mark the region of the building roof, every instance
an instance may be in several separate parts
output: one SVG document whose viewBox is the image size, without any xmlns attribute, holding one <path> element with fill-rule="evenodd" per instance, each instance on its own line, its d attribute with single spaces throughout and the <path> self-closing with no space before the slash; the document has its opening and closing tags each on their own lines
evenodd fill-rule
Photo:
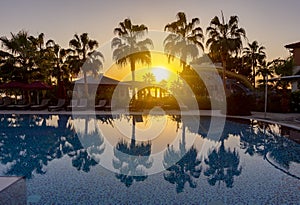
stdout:
<svg viewBox="0 0 300 205">
<path fill-rule="evenodd" d="M 285 45 L 285 48 L 289 49 L 300 48 L 300 42 L 295 42 L 297 43 L 293 43 L 291 44 Z"/>
<path fill-rule="evenodd" d="M 87 76 L 87 80 L 88 84 L 94 84 L 109 85 L 113 85 L 124 84 L 119 81 L 109 77 L 107 77 L 101 74 L 98 78 L 94 78 L 93 76 Z M 76 80 L 75 83 L 78 84 L 84 84 L 84 78 L 83 78 Z"/>
</svg>

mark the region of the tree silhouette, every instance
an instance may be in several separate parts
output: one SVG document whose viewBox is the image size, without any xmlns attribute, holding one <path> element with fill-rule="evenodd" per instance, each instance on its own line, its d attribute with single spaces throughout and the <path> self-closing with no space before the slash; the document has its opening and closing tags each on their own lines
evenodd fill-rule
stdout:
<svg viewBox="0 0 300 205">
<path fill-rule="evenodd" d="M 69 41 L 69 45 L 71 48 L 73 55 L 68 56 L 68 61 L 70 65 L 71 70 L 76 70 L 74 71 L 78 73 L 80 68 L 82 70 L 84 77 L 85 89 L 85 93 L 88 98 L 88 95 L 87 73 L 92 72 L 94 75 L 97 74 L 102 67 L 103 62 L 104 58 L 103 54 L 100 52 L 95 50 L 98 46 L 98 42 L 95 40 L 93 40 L 88 37 L 88 33 L 84 33 L 79 36 L 75 34 L 73 39 Z"/>
<path fill-rule="evenodd" d="M 251 42 L 253 43 L 248 43 L 248 47 L 244 48 L 243 55 L 244 53 L 244 57 L 250 61 L 250 64 L 252 68 L 252 81 L 254 89 L 255 87 L 255 83 L 256 83 L 255 79 L 257 66 L 260 65 L 265 58 L 266 56 L 265 51 L 264 53 L 265 47 L 263 46 L 259 46 L 258 42 L 256 41 Z"/>
<path fill-rule="evenodd" d="M 186 15 L 184 12 L 178 12 L 176 16 L 177 20 L 173 22 L 166 25 L 164 29 L 165 31 L 172 32 L 164 39 L 164 48 L 168 55 L 169 60 L 173 60 L 174 56 L 179 55 L 181 59 L 180 63 L 183 69 L 187 68 L 186 67 L 188 58 L 195 59 L 199 54 L 199 48 L 204 50 L 202 43 L 203 37 L 203 32 L 201 27 L 197 26 L 200 22 L 199 18 L 194 18 L 188 23 Z"/>
<path fill-rule="evenodd" d="M 7 54 L 7 59 L 12 67 L 11 79 L 21 81 L 26 83 L 30 82 L 34 79 L 43 79 L 48 77 L 47 73 L 45 68 L 49 68 L 48 57 L 44 51 L 44 34 L 42 33 L 37 36 L 39 37 L 29 36 L 27 32 L 22 30 L 15 34 L 11 33 L 11 38 L 3 37 L 0 38 L 4 47 L 5 47 L 8 52 L 3 52 Z"/>
<path fill-rule="evenodd" d="M 224 88 L 226 84 L 225 77 L 228 57 L 232 54 L 237 54 L 241 51 L 242 47 L 242 37 L 246 37 L 245 29 L 239 28 L 238 23 L 238 16 L 231 16 L 228 22 L 229 23 L 225 23 L 224 17 L 222 11 L 222 21 L 220 21 L 219 17 L 215 16 L 210 22 L 210 26 L 205 30 L 208 34 L 209 38 L 206 42 L 206 46 L 209 47 L 211 57 L 216 58 L 215 55 L 221 58 L 223 69 L 223 78 Z"/>
<path fill-rule="evenodd" d="M 266 83 L 266 78 L 269 77 L 273 77 L 274 71 L 273 65 L 273 61 L 267 63 L 266 61 L 263 61 L 258 68 L 257 72 L 256 73 L 257 76 L 261 76 L 264 78 L 259 80 L 258 79 L 258 83 L 262 84 L 264 88 Z"/>
<path fill-rule="evenodd" d="M 148 30 L 146 26 L 142 24 L 140 25 L 136 25 L 132 24 L 131 20 L 127 18 L 122 22 L 119 23 L 119 27 L 115 28 L 114 33 L 119 37 L 116 37 L 112 40 L 111 45 L 113 52 L 113 59 L 116 60 L 116 63 L 123 66 L 130 64 L 132 76 L 132 81 L 135 81 L 135 75 L 136 63 L 151 64 L 151 54 L 149 50 L 149 47 L 153 46 L 151 39 L 147 38 L 143 40 L 137 41 L 144 36 Z"/>
<path fill-rule="evenodd" d="M 46 44 L 47 50 L 53 57 L 52 76 L 56 78 L 58 82 L 59 81 L 63 81 L 63 79 L 68 79 L 73 76 L 72 75 L 69 69 L 69 67 L 67 63 L 67 59 L 68 55 L 72 52 L 71 49 L 64 49 L 62 48 L 56 43 L 52 40 L 48 40 Z"/>
<path fill-rule="evenodd" d="M 149 73 L 144 74 L 143 77 L 144 82 L 151 84 L 152 83 L 156 81 L 155 77 L 153 73 L 147 72 Z"/>
</svg>

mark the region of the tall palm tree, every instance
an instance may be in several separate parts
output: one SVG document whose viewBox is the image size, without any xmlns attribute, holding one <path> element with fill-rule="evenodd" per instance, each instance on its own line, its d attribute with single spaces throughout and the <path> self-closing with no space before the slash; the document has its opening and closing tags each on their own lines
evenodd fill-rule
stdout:
<svg viewBox="0 0 300 205">
<path fill-rule="evenodd" d="M 123 67 L 129 63 L 131 68 L 132 77 L 132 81 L 135 81 L 135 75 L 136 63 L 151 64 L 151 53 L 149 49 L 153 44 L 151 39 L 147 38 L 139 41 L 146 33 L 148 29 L 145 25 L 141 24 L 142 25 L 136 25 L 132 24 L 131 20 L 127 18 L 122 22 L 119 23 L 119 27 L 115 28 L 114 33 L 119 37 L 116 37 L 112 40 L 111 45 L 113 52 L 113 59 L 117 61 L 115 62 Z"/>
<path fill-rule="evenodd" d="M 78 34 L 74 34 L 74 38 L 69 41 L 69 45 L 72 49 L 73 55 L 69 57 L 68 61 L 70 62 L 70 68 L 75 70 L 79 72 L 79 69 L 81 69 L 83 73 L 84 77 L 85 89 L 86 96 L 88 97 L 87 73 L 91 71 L 96 74 L 100 69 L 101 68 L 104 57 L 101 52 L 95 51 L 98 46 L 98 42 L 89 38 L 88 33 L 84 33 L 79 36 Z M 92 59 L 97 59 L 97 61 L 94 65 L 94 60 L 90 60 Z M 87 67 L 83 65 L 86 63 Z M 100 66 L 95 66 L 95 65 L 99 65 Z"/>
<path fill-rule="evenodd" d="M 174 56 L 179 55 L 181 59 L 181 65 L 185 70 L 188 58 L 195 59 L 199 54 L 199 47 L 202 51 L 204 48 L 202 43 L 203 37 L 203 32 L 201 27 L 197 26 L 200 22 L 199 18 L 194 18 L 188 23 L 187 18 L 184 12 L 178 12 L 176 16 L 177 20 L 173 22 L 166 25 L 164 29 L 165 31 L 172 32 L 164 39 L 164 48 L 168 55 L 169 60 L 173 60 Z"/>
<path fill-rule="evenodd" d="M 206 30 L 208 34 L 209 38 L 206 42 L 206 46 L 209 47 L 210 55 L 219 55 L 221 59 L 223 68 L 223 83 L 225 88 L 226 83 L 225 81 L 228 57 L 233 54 L 237 54 L 241 51 L 242 47 L 242 37 L 246 38 L 246 33 L 243 28 L 239 28 L 238 23 L 239 20 L 237 16 L 231 16 L 228 22 L 226 24 L 223 13 L 222 11 L 222 22 L 217 15 L 211 20 L 210 25 Z"/>
<path fill-rule="evenodd" d="M 252 74 L 253 85 L 255 89 L 255 83 L 256 69 L 259 64 L 266 58 L 266 56 L 265 51 L 264 53 L 265 48 L 264 46 L 260 46 L 257 41 L 253 41 L 252 43 L 248 43 L 248 47 L 244 48 L 243 55 L 244 53 L 244 57 L 248 58 L 250 62 L 250 64 L 252 68 L 253 76 Z"/>
</svg>

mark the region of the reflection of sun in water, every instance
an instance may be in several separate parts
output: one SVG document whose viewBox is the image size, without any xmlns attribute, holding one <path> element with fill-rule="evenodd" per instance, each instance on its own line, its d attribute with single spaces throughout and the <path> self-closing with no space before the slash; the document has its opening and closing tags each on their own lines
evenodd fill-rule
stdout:
<svg viewBox="0 0 300 205">
<path fill-rule="evenodd" d="M 161 82 L 163 80 L 168 80 L 169 76 L 170 76 L 170 72 L 167 68 L 163 66 L 158 66 L 160 67 L 153 67 L 151 72 L 152 72 L 155 77 L 156 81 L 157 82 Z"/>
</svg>

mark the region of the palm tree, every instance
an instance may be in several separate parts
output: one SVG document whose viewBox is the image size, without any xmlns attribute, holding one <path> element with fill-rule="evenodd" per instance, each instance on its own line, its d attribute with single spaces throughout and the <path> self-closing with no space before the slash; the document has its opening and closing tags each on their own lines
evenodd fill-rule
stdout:
<svg viewBox="0 0 300 205">
<path fill-rule="evenodd" d="M 188 23 L 187 18 L 184 12 L 178 12 L 176 16 L 177 20 L 173 22 L 166 25 L 164 29 L 165 31 L 172 32 L 164 39 L 164 48 L 168 55 L 169 60 L 173 60 L 174 56 L 179 55 L 181 59 L 181 64 L 184 70 L 186 67 L 188 58 L 195 59 L 199 54 L 199 47 L 202 51 L 204 48 L 202 43 L 203 37 L 203 32 L 201 27 L 197 26 L 200 22 L 199 18 L 194 18 Z"/>
<path fill-rule="evenodd" d="M 53 77 L 56 77 L 57 81 L 62 81 L 64 77 L 69 79 L 70 74 L 68 68 L 67 61 L 66 63 L 67 57 L 71 52 L 71 50 L 69 49 L 64 49 L 62 48 L 52 40 L 50 40 L 46 42 L 47 51 L 51 54 L 49 55 L 53 55 L 53 68 L 54 70 L 52 72 Z"/>
<path fill-rule="evenodd" d="M 262 76 L 263 78 L 263 79 L 258 81 L 258 82 L 263 84 L 264 88 L 265 87 L 266 79 L 268 76 L 273 77 L 274 72 L 272 64 L 273 64 L 273 61 L 266 63 L 268 62 L 264 61 L 262 62 L 261 62 L 256 73 L 257 76 Z"/>
<path fill-rule="evenodd" d="M 11 77 L 15 79 L 24 82 L 29 82 L 31 74 L 35 64 L 34 62 L 34 58 L 36 50 L 35 46 L 32 43 L 28 38 L 29 38 L 28 33 L 25 31 L 21 31 L 16 34 L 11 33 L 11 40 L 6 37 L 1 37 L 2 44 L 9 53 L 7 54 L 11 54 L 9 58 L 10 63 L 15 66 L 16 70 L 17 71 L 13 73 L 16 75 Z"/>
<path fill-rule="evenodd" d="M 28 37 L 29 40 L 35 48 L 36 49 L 36 53 L 34 57 L 36 72 L 35 76 L 32 76 L 32 78 L 38 78 L 40 81 L 41 79 L 42 78 L 50 83 L 52 74 L 53 69 L 53 65 L 56 61 L 55 57 L 52 52 L 49 52 L 49 45 L 48 47 L 49 42 L 55 42 L 51 39 L 46 42 L 44 38 L 44 33 L 40 33 L 37 37 L 31 36 Z"/>
<path fill-rule="evenodd" d="M 224 17 L 222 11 L 222 23 L 216 15 L 211 21 L 210 26 L 205 30 L 208 34 L 209 38 L 206 42 L 206 46 L 209 47 L 210 55 L 219 55 L 221 59 L 223 68 L 223 83 L 225 88 L 226 83 L 225 81 L 228 57 L 233 54 L 237 54 L 241 51 L 242 47 L 242 37 L 246 38 L 246 33 L 243 28 L 239 28 L 238 23 L 238 16 L 231 16 L 228 22 L 229 23 L 225 23 Z"/>
<path fill-rule="evenodd" d="M 258 42 L 256 41 L 251 42 L 253 43 L 248 43 L 248 47 L 244 48 L 244 49 L 243 53 L 245 58 L 249 59 L 253 74 L 253 86 L 255 89 L 255 81 L 256 71 L 255 71 L 257 67 L 266 57 L 265 51 L 264 53 L 265 47 L 263 46 L 259 46 Z"/>
<path fill-rule="evenodd" d="M 95 40 L 93 40 L 88 37 L 88 33 L 84 33 L 79 36 L 75 34 L 73 39 L 69 41 L 69 45 L 72 49 L 72 51 L 74 55 L 70 56 L 69 57 L 68 61 L 71 63 L 70 68 L 79 71 L 78 69 L 81 69 L 83 73 L 84 77 L 85 89 L 86 96 L 88 97 L 88 96 L 87 73 L 91 71 L 94 73 L 92 74 L 98 73 L 98 72 L 102 66 L 102 62 L 104 58 L 101 52 L 95 51 L 95 50 L 98 46 L 98 42 Z"/>
<path fill-rule="evenodd" d="M 143 76 L 144 83 L 145 82 L 150 84 L 156 81 L 156 79 L 153 73 L 148 72 L 149 73 L 147 73 L 144 75 Z"/>
<path fill-rule="evenodd" d="M 132 24 L 131 20 L 127 18 L 124 21 L 119 23 L 119 27 L 115 28 L 114 33 L 119 37 L 116 37 L 112 40 L 111 45 L 113 52 L 113 59 L 117 61 L 115 62 L 123 67 L 129 63 L 131 67 L 132 81 L 135 81 L 135 75 L 136 63 L 151 64 L 151 54 L 148 47 L 153 46 L 152 40 L 148 38 L 143 40 L 139 41 L 138 40 L 143 37 L 148 30 L 146 26 L 142 24 L 140 25 L 136 25 Z"/>
<path fill-rule="evenodd" d="M 280 76 L 280 77 L 293 75 L 293 71 L 294 63 L 293 57 L 289 57 L 286 59 L 275 59 L 273 62 L 273 67 L 276 74 L 276 75 Z M 277 81 L 276 84 L 277 84 L 276 87 L 280 87 L 284 90 L 286 91 L 289 85 L 290 85 L 290 81 Z"/>
</svg>

